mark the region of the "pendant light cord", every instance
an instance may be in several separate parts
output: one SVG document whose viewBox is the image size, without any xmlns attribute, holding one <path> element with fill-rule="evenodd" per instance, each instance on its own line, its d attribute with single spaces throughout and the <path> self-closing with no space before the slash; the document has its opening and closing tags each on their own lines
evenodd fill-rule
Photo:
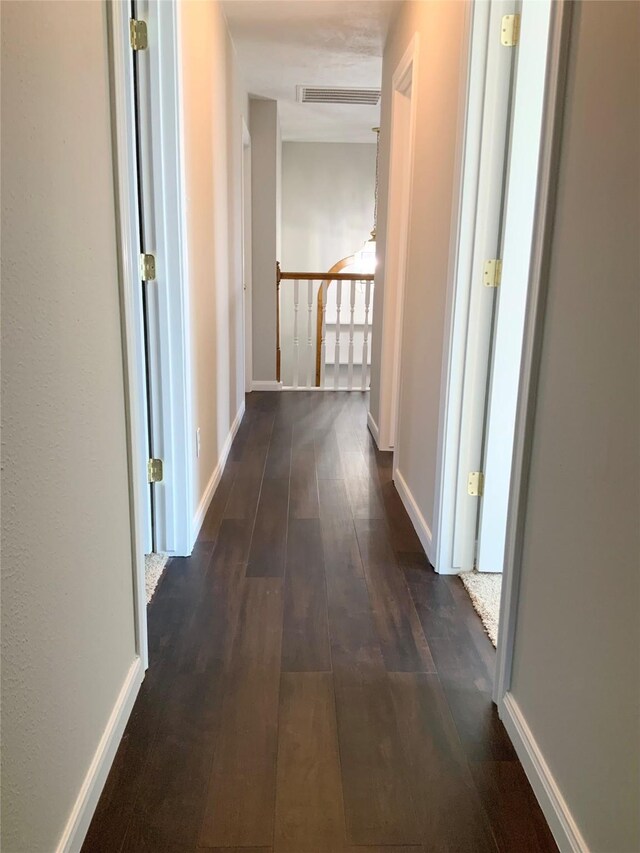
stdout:
<svg viewBox="0 0 640 853">
<path fill-rule="evenodd" d="M 375 242 L 377 233 L 378 198 L 379 178 L 379 150 L 380 128 L 376 127 L 371 129 L 377 134 L 376 145 L 376 155 L 375 178 L 374 214 L 374 226 L 370 236 Z"/>
</svg>

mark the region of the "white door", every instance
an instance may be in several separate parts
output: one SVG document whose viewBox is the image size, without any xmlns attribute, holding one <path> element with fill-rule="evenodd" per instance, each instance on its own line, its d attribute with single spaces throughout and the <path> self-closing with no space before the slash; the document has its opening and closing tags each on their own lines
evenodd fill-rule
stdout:
<svg viewBox="0 0 640 853">
<path fill-rule="evenodd" d="M 524 0 L 518 49 L 510 156 L 504 223 L 502 280 L 498 292 L 494 327 L 490 383 L 487 402 L 483 467 L 484 475 L 484 494 L 481 501 L 478 534 L 477 569 L 484 572 L 499 572 L 503 570 L 507 517 L 526 300 L 528 287 L 538 177 L 551 7 L 551 0 Z"/>
<path fill-rule="evenodd" d="M 493 0 L 489 6 L 480 2 L 475 8 L 472 50 L 483 53 L 485 81 L 480 142 L 475 229 L 472 239 L 468 314 L 460 422 L 460 433 L 453 530 L 452 565 L 453 571 L 470 571 L 475 565 L 478 522 L 479 498 L 469 493 L 469 473 L 482 471 L 485 421 L 493 320 L 498 288 L 486 285 L 485 266 L 487 261 L 500 258 L 502 237 L 514 58 L 518 49 L 502 44 L 503 18 L 514 11 L 514 4 Z M 475 132 L 466 145 L 479 144 Z"/>
<path fill-rule="evenodd" d="M 195 510 L 192 486 L 197 444 L 191 395 L 190 342 L 190 323 L 186 263 L 186 224 L 184 198 L 184 165 L 182 156 L 180 67 L 179 58 L 179 4 L 162 0 L 132 0 L 130 8 L 132 18 L 147 23 L 147 46 L 133 51 L 141 251 L 155 257 L 155 278 L 143 283 L 150 457 L 163 460 L 163 479 L 151 487 L 153 549 L 178 556 L 189 556 L 193 547 Z"/>
<path fill-rule="evenodd" d="M 146 0 L 131 0 L 131 18 L 147 23 L 147 33 L 151 35 L 151 44 L 145 49 L 133 52 L 139 209 L 140 244 L 142 253 L 153 256 L 156 267 L 155 275 L 147 280 L 141 275 L 140 281 L 145 350 L 145 379 L 147 422 L 148 458 L 164 459 L 162 436 L 162 415 L 160 405 L 161 396 L 156 367 L 159 363 L 158 315 L 159 311 L 159 292 L 157 279 L 160 269 L 153 194 L 154 155 L 151 128 L 151 70 L 150 53 L 158 48 L 153 34 L 157 31 L 153 6 Z M 163 483 L 150 483 L 147 513 L 148 539 L 146 553 L 159 550 L 158 535 L 158 526 L 163 498 Z"/>
</svg>

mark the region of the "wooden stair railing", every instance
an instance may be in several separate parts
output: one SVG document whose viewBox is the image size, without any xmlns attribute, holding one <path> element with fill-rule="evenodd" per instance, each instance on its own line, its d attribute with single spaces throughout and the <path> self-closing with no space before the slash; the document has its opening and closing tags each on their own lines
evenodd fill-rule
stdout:
<svg viewBox="0 0 640 853">
<path fill-rule="evenodd" d="M 308 272 L 283 272 L 277 262 L 276 267 L 277 311 L 276 362 L 277 381 L 281 382 L 281 339 L 280 286 L 282 281 L 293 281 L 294 315 L 293 346 L 294 352 L 293 377 L 293 388 L 299 388 L 299 336 L 298 332 L 299 294 L 299 285 L 301 281 L 307 281 L 307 355 L 313 347 L 312 334 L 313 282 L 319 282 L 316 300 L 317 306 L 315 352 L 315 387 L 321 387 L 323 379 L 323 366 L 325 355 L 325 316 L 327 301 L 327 292 L 331 282 L 336 282 L 338 287 L 337 306 L 336 340 L 334 362 L 334 390 L 339 388 L 340 356 L 340 323 L 341 289 L 342 282 L 350 282 L 350 309 L 348 365 L 348 389 L 352 390 L 353 369 L 355 286 L 359 282 L 365 283 L 365 316 L 362 358 L 362 373 L 361 390 L 365 390 L 366 374 L 368 362 L 369 317 L 371 297 L 371 284 L 374 280 L 374 273 L 346 273 L 341 271 L 355 262 L 354 255 L 345 258 L 335 264 L 329 271 L 324 273 Z M 311 387 L 310 362 L 307 358 L 307 383 L 301 387 Z"/>
</svg>

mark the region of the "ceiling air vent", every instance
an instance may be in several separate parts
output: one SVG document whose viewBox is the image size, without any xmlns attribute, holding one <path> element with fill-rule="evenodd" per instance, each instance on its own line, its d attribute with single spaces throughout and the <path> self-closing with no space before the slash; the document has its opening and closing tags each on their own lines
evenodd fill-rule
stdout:
<svg viewBox="0 0 640 853">
<path fill-rule="evenodd" d="M 380 89 L 355 88 L 317 87 L 297 86 L 297 101 L 303 103 L 330 104 L 363 105 L 374 106 L 379 104 L 381 93 Z"/>
</svg>

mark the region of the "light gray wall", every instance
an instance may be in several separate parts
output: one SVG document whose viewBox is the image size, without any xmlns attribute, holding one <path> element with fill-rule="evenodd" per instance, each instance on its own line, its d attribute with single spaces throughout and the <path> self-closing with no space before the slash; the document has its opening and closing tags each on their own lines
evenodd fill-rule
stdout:
<svg viewBox="0 0 640 853">
<path fill-rule="evenodd" d="M 640 717 L 638 704 L 640 692 L 640 469 L 639 446 L 640 422 L 640 262 L 638 238 L 640 233 L 640 6 L 636 3 L 591 2 L 575 4 L 566 108 L 534 438 L 515 649 L 512 692 L 587 843 L 594 852 L 640 850 Z"/>
<path fill-rule="evenodd" d="M 276 381 L 276 289 L 275 270 L 280 238 L 280 172 L 281 144 L 276 101 L 250 98 L 250 107 L 252 211 L 252 308 L 253 380 Z"/>
<path fill-rule="evenodd" d="M 126 676 L 135 658 L 130 519 L 108 80 L 106 3 L 2 2 L 2 513 L 2 849 L 14 853 L 50 853 L 55 850 Z"/>
<path fill-rule="evenodd" d="M 446 295 L 448 286 L 450 245 L 453 238 L 451 224 L 458 164 L 456 146 L 459 134 L 460 98 L 464 96 L 461 77 L 467 52 L 466 33 L 467 3 L 435 0 L 431 2 L 407 2 L 401 5 L 385 46 L 383 64 L 381 134 L 378 262 L 374 305 L 370 410 L 376 423 L 380 423 L 379 398 L 380 351 L 388 205 L 388 188 L 391 130 L 392 77 L 414 34 L 419 33 L 418 79 L 413 82 L 417 93 L 417 111 L 412 202 L 410 212 L 401 356 L 401 382 L 397 433 L 398 467 L 428 526 L 432 529 L 434 504 Z"/>
<path fill-rule="evenodd" d="M 361 248 L 373 226 L 376 144 L 358 144 L 285 142 L 283 146 L 283 166 L 282 263 L 283 269 L 305 271 L 326 271 L 337 261 Z"/>
</svg>

